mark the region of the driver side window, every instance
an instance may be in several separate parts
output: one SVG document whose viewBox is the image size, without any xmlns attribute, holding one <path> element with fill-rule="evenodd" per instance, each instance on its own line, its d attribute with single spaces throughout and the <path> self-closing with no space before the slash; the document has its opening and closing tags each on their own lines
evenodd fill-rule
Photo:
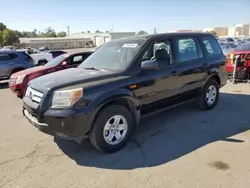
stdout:
<svg viewBox="0 0 250 188">
<path fill-rule="evenodd" d="M 157 65 L 158 63 L 159 68 L 161 67 L 165 67 L 173 63 L 172 57 L 171 46 L 170 40 L 165 40 L 163 41 L 157 41 L 152 44 L 146 51 L 143 56 L 143 61 L 149 60 L 156 61 Z"/>
</svg>

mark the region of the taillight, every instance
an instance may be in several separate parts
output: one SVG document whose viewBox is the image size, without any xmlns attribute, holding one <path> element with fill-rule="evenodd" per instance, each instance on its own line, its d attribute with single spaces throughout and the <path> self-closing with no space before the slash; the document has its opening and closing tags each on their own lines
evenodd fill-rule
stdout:
<svg viewBox="0 0 250 188">
<path fill-rule="evenodd" d="M 227 58 L 229 63 L 232 64 L 234 64 L 234 54 L 232 53 L 230 54 L 228 54 Z"/>
<path fill-rule="evenodd" d="M 27 60 L 28 62 L 32 62 L 33 64 L 34 61 L 32 57 L 28 56 Z"/>
</svg>

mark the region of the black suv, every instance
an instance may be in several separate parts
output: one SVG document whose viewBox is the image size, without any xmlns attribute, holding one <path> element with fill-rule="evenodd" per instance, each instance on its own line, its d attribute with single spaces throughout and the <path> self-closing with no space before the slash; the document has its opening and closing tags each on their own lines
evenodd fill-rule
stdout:
<svg viewBox="0 0 250 188">
<path fill-rule="evenodd" d="M 219 98 L 219 88 L 225 85 L 227 81 L 226 64 L 226 59 L 217 41 L 213 35 L 208 33 L 168 33 L 164 34 L 144 35 L 114 40 L 106 43 L 85 60 L 79 67 L 58 72 L 35 79 L 30 82 L 23 100 L 23 113 L 29 121 L 42 132 L 58 137 L 80 141 L 85 137 L 89 137 L 93 145 L 102 152 L 113 152 L 122 148 L 129 139 L 139 123 L 141 117 L 176 105 L 195 98 L 201 110 L 210 110 L 215 107 Z"/>
</svg>

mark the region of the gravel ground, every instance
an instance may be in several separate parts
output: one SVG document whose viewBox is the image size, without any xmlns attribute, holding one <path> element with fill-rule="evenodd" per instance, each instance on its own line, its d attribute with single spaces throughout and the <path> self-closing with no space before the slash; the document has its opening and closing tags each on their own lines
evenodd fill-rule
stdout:
<svg viewBox="0 0 250 188">
<path fill-rule="evenodd" d="M 250 184 L 250 130 L 250 117 L 249 113 L 250 101 L 250 84 L 227 85 L 222 89 L 218 106 L 213 111 L 202 112 L 198 110 L 190 103 L 147 118 L 142 120 L 137 134 L 127 147 L 121 151 L 114 154 L 101 154 L 93 148 L 87 140 L 80 145 L 73 141 L 59 140 L 40 132 L 30 125 L 21 114 L 22 101 L 14 96 L 9 90 L 6 84 L 0 83 L 0 89 L 1 125 L 0 138 L 0 187 L 37 188 L 64 188 L 69 187 L 78 188 L 99 188 L 104 187 L 111 188 L 136 187 L 140 188 L 155 187 L 165 188 L 169 187 L 180 188 L 215 188 L 219 187 L 242 188 L 248 188 Z"/>
</svg>

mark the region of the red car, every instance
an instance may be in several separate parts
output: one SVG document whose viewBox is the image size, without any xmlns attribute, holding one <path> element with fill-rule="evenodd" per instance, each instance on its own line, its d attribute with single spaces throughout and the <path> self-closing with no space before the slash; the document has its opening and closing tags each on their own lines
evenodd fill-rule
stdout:
<svg viewBox="0 0 250 188">
<path fill-rule="evenodd" d="M 10 78 L 9 85 L 10 90 L 14 93 L 20 98 L 22 98 L 24 94 L 24 92 L 29 81 L 33 79 L 47 74 L 66 69 L 76 67 L 84 61 L 87 57 L 93 53 L 92 51 L 87 51 L 89 52 L 85 52 L 69 53 L 63 54 L 55 58 L 43 66 L 39 66 L 21 71 L 16 73 L 12 74 Z"/>
<path fill-rule="evenodd" d="M 237 46 L 234 50 L 234 51 L 229 54 L 227 54 L 227 63 L 226 68 L 227 72 L 229 75 L 232 74 L 233 70 L 234 58 L 236 55 L 240 55 L 240 57 L 244 57 L 244 59 L 247 54 L 249 54 L 250 54 L 250 42 L 246 43 L 244 43 Z M 246 58 L 248 66 L 247 71 L 248 74 L 250 74 L 250 55 L 248 55 L 248 57 Z"/>
</svg>

